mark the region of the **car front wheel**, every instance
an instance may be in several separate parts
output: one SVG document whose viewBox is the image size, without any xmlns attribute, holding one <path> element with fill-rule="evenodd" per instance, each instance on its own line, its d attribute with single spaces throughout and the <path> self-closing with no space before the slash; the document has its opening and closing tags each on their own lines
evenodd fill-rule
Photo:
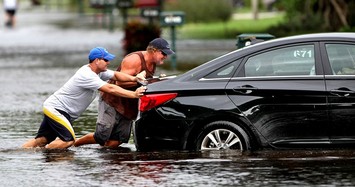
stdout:
<svg viewBox="0 0 355 187">
<path fill-rule="evenodd" d="M 219 150 L 228 149 L 244 151 L 250 149 L 249 139 L 246 132 L 242 128 L 235 124 L 227 121 L 217 121 L 209 124 L 204 127 L 198 137 L 196 143 L 196 150 Z"/>
</svg>

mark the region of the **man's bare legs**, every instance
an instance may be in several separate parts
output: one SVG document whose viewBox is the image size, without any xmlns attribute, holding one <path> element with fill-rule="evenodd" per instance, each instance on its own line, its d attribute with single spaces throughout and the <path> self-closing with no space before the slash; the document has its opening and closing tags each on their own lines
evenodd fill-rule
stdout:
<svg viewBox="0 0 355 187">
<path fill-rule="evenodd" d="M 75 141 L 74 146 L 76 147 L 86 144 L 95 144 L 96 142 L 94 138 L 94 133 L 91 133 L 87 134 L 84 136 L 80 138 Z"/>
<path fill-rule="evenodd" d="M 40 138 L 32 139 L 28 141 L 22 145 L 22 148 L 28 148 L 43 147 L 47 144 L 47 139 L 44 137 L 38 137 Z"/>
<path fill-rule="evenodd" d="M 119 147 L 118 146 L 122 143 L 120 141 L 114 140 L 110 140 L 106 141 L 104 146 L 111 149 L 115 149 Z"/>
<path fill-rule="evenodd" d="M 22 148 L 29 148 L 44 147 L 50 149 L 64 149 L 69 147 L 73 145 L 74 143 L 74 141 L 72 141 L 66 142 L 58 138 L 50 143 L 48 144 L 47 144 L 48 142 L 46 138 L 44 137 L 38 137 L 40 138 L 32 139 L 28 141 L 24 144 L 23 144 Z"/>
<path fill-rule="evenodd" d="M 82 137 L 75 141 L 74 146 L 78 147 L 79 146 L 86 144 L 95 144 L 97 143 L 95 139 L 94 138 L 94 133 L 90 133 Z M 121 142 L 113 140 L 108 140 L 107 142 L 106 140 L 104 147 L 106 147 L 112 149 L 116 149 L 121 143 Z"/>
<path fill-rule="evenodd" d="M 57 139 L 53 141 L 49 144 L 46 145 L 45 148 L 52 149 L 65 149 L 73 145 L 74 143 L 74 141 L 69 141 L 67 142 L 62 140 L 58 138 Z"/>
</svg>

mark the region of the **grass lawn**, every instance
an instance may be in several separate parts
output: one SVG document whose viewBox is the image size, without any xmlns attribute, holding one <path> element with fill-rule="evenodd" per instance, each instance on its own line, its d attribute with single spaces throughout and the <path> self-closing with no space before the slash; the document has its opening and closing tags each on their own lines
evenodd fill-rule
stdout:
<svg viewBox="0 0 355 187">
<path fill-rule="evenodd" d="M 244 33 L 268 33 L 268 29 L 272 26 L 276 25 L 284 21 L 284 14 L 279 14 L 275 16 L 276 17 L 255 20 L 251 19 L 235 20 L 231 20 L 225 23 L 221 22 L 209 23 L 190 23 L 177 27 L 177 38 L 180 39 L 229 39 L 236 38 L 237 35 Z"/>
</svg>

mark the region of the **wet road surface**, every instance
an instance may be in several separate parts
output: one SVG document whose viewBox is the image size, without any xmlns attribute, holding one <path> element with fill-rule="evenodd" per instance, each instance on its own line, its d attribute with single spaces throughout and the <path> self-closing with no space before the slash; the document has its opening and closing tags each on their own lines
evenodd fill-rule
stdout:
<svg viewBox="0 0 355 187">
<path fill-rule="evenodd" d="M 87 31 L 72 29 L 62 30 L 50 25 L 40 24 L 31 20 L 25 25 L 20 25 L 14 30 L 7 30 L 1 27 L 0 34 L 0 99 L 0 186 L 355 186 L 355 152 L 351 150 L 308 150 L 276 151 L 268 150 L 242 153 L 233 151 L 213 152 L 137 152 L 132 141 L 116 150 L 108 150 L 96 145 L 89 145 L 81 147 L 73 147 L 67 150 L 21 149 L 20 146 L 27 140 L 34 137 L 42 118 L 42 104 L 44 100 L 70 78 L 80 66 L 87 63 L 87 54 L 89 50 L 97 45 L 105 46 L 116 54 L 120 54 L 120 45 L 117 45 L 122 37 L 121 33 L 112 33 L 102 30 L 91 30 Z M 94 101 L 83 115 L 74 124 L 74 129 L 78 137 L 94 130 L 98 103 Z M 190 46 L 190 49 L 204 53 L 207 49 L 198 48 L 199 44 L 205 45 L 205 41 L 186 41 L 182 46 Z M 227 52 L 225 48 L 218 50 L 212 47 L 212 51 Z M 158 70 L 166 74 L 177 73 L 164 70 Z M 115 68 L 119 60 L 111 64 L 111 69 Z M 187 56 L 191 55 L 186 51 Z"/>
</svg>

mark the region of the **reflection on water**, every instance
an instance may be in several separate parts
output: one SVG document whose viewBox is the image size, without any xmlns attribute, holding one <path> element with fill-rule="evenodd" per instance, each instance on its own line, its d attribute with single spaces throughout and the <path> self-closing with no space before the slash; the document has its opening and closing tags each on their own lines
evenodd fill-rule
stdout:
<svg viewBox="0 0 355 187">
<path fill-rule="evenodd" d="M 59 183 L 76 186 L 180 186 L 234 186 L 238 185 L 249 186 L 277 186 L 300 185 L 304 186 L 315 185 L 350 186 L 355 183 L 353 166 L 355 159 L 354 154 L 350 151 L 311 151 L 316 155 L 310 156 L 307 152 L 299 151 L 292 158 L 294 151 L 283 151 L 275 153 L 274 151 L 265 151 L 251 154 L 247 153 L 241 154 L 233 151 L 217 152 L 168 152 L 138 153 L 127 149 L 117 150 L 106 150 L 98 147 L 91 146 L 80 148 L 73 148 L 67 151 L 43 150 L 24 150 L 14 149 L 0 152 L 2 165 L 0 169 L 4 171 L 1 175 L 11 176 L 5 180 L 5 184 L 26 184 L 30 186 L 41 185 L 44 180 L 49 187 Z M 328 155 L 344 155 L 342 156 L 326 156 Z M 44 178 L 52 178 L 49 182 Z"/>
<path fill-rule="evenodd" d="M 21 137 L 9 137 L 1 142 L 12 144 L 6 148 L 2 144 L 0 151 L 0 177 L 4 186 L 43 186 L 58 186 L 58 184 L 65 184 L 65 186 L 184 186 L 234 186 L 238 185 L 247 186 L 277 186 L 300 185 L 304 186 L 315 185 L 352 186 L 355 182 L 355 153 L 351 150 L 320 150 L 306 151 L 302 150 L 286 151 L 275 151 L 269 150 L 263 151 L 242 153 L 233 151 L 191 152 L 150 152 L 146 153 L 134 151 L 134 145 L 128 144 L 116 150 L 111 150 L 92 145 L 71 148 L 67 150 L 57 150 L 35 149 L 24 150 L 16 147 L 25 140 Z"/>
<path fill-rule="evenodd" d="M 75 152 L 71 150 L 52 150 L 44 149 L 42 150 L 45 162 L 55 162 L 66 161 L 70 161 L 74 160 L 74 156 Z"/>
</svg>

